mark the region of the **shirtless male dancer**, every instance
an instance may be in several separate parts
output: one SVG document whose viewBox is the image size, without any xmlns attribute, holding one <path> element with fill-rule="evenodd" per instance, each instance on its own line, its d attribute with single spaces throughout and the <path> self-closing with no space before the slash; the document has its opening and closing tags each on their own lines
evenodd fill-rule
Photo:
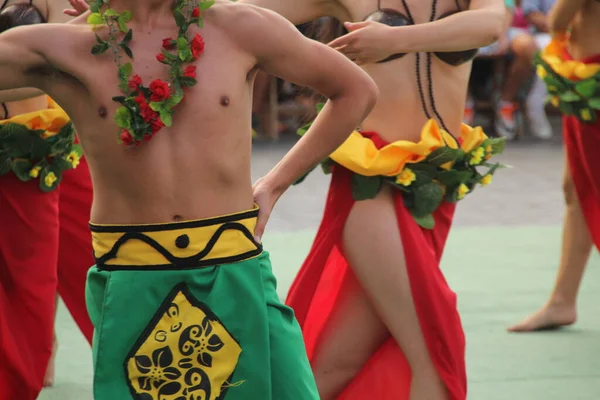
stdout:
<svg viewBox="0 0 600 400">
<path fill-rule="evenodd" d="M 566 208 L 563 227 L 562 250 L 559 269 L 552 293 L 544 306 L 533 314 L 508 330 L 515 332 L 527 332 L 571 325 L 577 321 L 577 298 L 584 271 L 593 247 L 600 249 L 600 162 L 598 156 L 600 149 L 600 115 L 592 109 L 597 117 L 595 121 L 585 121 L 572 115 L 563 115 L 563 133 L 566 151 L 566 156 L 563 186 Z M 574 60 L 586 65 L 589 71 L 599 76 L 600 64 L 600 0 L 558 0 L 549 15 L 549 25 L 554 37 L 552 46 L 567 46 L 559 57 L 568 63 Z M 562 76 L 572 81 L 572 76 Z"/>
<path fill-rule="evenodd" d="M 338 147 L 374 106 L 378 89 L 367 75 L 336 51 L 304 38 L 292 25 L 271 11 L 225 1 L 210 2 L 147 0 L 113 0 L 89 21 L 110 26 L 92 30 L 83 15 L 71 24 L 48 24 L 15 28 L 0 35 L 0 90 L 31 87 L 45 91 L 62 106 L 74 122 L 90 167 L 94 190 L 91 225 L 96 265 L 90 272 L 88 283 L 88 308 L 96 330 L 94 340 L 94 399 L 111 399 L 200 397 L 213 400 L 227 394 L 227 400 L 255 399 L 318 399 L 317 391 L 304 348 L 301 332 L 290 309 L 279 302 L 267 252 L 262 251 L 260 240 L 272 208 L 289 185 Z M 272 171 L 253 186 L 250 179 L 252 83 L 258 69 L 318 91 L 330 99 L 312 128 Z M 124 111 L 112 98 L 135 93 L 135 104 Z M 133 54 L 133 76 L 124 68 L 119 76 L 115 62 L 127 63 Z M 190 24 L 200 17 L 205 21 L 202 29 Z M 183 66 L 170 68 L 160 63 L 180 64 L 179 59 L 187 61 Z M 117 31 L 131 29 L 134 39 Z M 109 47 L 127 49 L 103 52 Z M 173 98 L 180 101 L 172 112 Z M 120 87 L 120 77 L 129 79 Z"/>
</svg>

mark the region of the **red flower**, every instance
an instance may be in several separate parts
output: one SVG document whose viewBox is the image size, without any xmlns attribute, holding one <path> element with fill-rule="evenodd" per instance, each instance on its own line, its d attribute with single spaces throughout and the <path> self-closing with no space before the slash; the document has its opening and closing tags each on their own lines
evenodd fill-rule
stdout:
<svg viewBox="0 0 600 400">
<path fill-rule="evenodd" d="M 151 108 L 147 103 L 143 103 L 139 105 L 141 109 L 140 113 L 145 122 L 149 122 L 158 117 L 158 113 L 157 113 L 153 110 Z"/>
<path fill-rule="evenodd" d="M 154 134 L 146 134 L 144 137 L 144 141 L 148 142 L 149 141 L 152 139 L 153 135 Z"/>
<path fill-rule="evenodd" d="M 165 58 L 166 58 L 164 54 L 161 53 L 157 55 L 156 58 L 159 62 L 163 63 L 165 62 Z"/>
<path fill-rule="evenodd" d="M 200 11 L 198 7 L 195 7 L 192 12 L 192 17 L 197 18 L 200 16 Z"/>
<path fill-rule="evenodd" d="M 163 48 L 170 50 L 175 49 L 176 45 L 176 41 L 175 41 L 171 38 L 166 38 L 164 39 L 163 40 Z"/>
<path fill-rule="evenodd" d="M 160 102 L 169 98 L 170 96 L 170 89 L 168 83 L 160 79 L 156 79 L 151 83 L 149 88 L 151 92 L 151 102 Z"/>
<path fill-rule="evenodd" d="M 151 122 L 151 127 L 152 133 L 153 135 L 160 130 L 165 126 L 163 122 L 159 118 Z"/>
<path fill-rule="evenodd" d="M 136 74 L 132 76 L 128 83 L 129 88 L 133 90 L 137 90 L 140 85 L 142 85 L 142 80 L 140 76 Z"/>
<path fill-rule="evenodd" d="M 134 99 L 135 102 L 139 105 L 147 104 L 147 102 L 145 96 L 141 93 L 139 93 Z"/>
<path fill-rule="evenodd" d="M 133 137 L 128 130 L 123 130 L 120 136 L 120 139 L 124 144 L 129 146 L 130 145 L 134 142 L 134 138 Z"/>
<path fill-rule="evenodd" d="M 197 34 L 196 34 L 192 40 L 190 44 L 191 45 L 191 49 L 194 59 L 196 59 L 202 54 L 204 50 L 205 44 L 201 35 Z"/>
<path fill-rule="evenodd" d="M 196 78 L 196 71 L 197 67 L 195 66 L 190 65 L 184 70 L 183 75 L 184 77 L 195 78 Z"/>
</svg>

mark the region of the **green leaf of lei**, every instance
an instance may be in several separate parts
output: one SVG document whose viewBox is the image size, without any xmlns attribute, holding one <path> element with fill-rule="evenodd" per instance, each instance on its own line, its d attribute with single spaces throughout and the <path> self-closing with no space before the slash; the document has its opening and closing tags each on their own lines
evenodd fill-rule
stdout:
<svg viewBox="0 0 600 400">
<path fill-rule="evenodd" d="M 413 216 L 414 219 L 417 224 L 422 227 L 430 230 L 434 228 L 435 226 L 435 221 L 432 214 L 427 215 L 422 217 L 418 217 L 414 215 Z"/>
<path fill-rule="evenodd" d="M 379 192 L 381 188 L 383 183 L 383 179 L 381 176 L 377 176 L 369 177 L 354 173 L 352 177 L 352 193 L 354 200 L 359 201 L 371 199 L 375 198 Z"/>
</svg>

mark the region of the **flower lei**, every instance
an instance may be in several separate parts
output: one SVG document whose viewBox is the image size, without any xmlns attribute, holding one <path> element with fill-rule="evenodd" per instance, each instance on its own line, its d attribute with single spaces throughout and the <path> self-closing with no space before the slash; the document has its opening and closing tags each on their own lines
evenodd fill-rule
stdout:
<svg viewBox="0 0 600 400">
<path fill-rule="evenodd" d="M 130 62 L 122 63 L 121 49 L 132 60 L 134 55 L 128 45 L 134 36 L 132 30 L 127 28 L 127 23 L 133 18 L 130 11 L 118 12 L 110 8 L 109 0 L 95 0 L 90 6 L 91 13 L 87 22 L 95 27 L 108 26 L 108 39 L 104 40 L 96 34 L 97 43 L 91 50 L 92 54 L 99 55 L 111 50 L 118 69 L 119 87 L 125 96 L 117 96 L 112 100 L 122 105 L 116 111 L 115 122 L 121 128 L 120 140 L 125 146 L 139 145 L 144 141 L 148 141 L 165 126 L 172 126 L 173 110 L 184 98 L 184 88 L 196 86 L 196 66 L 188 65 L 196 60 L 203 54 L 205 45 L 202 36 L 197 34 L 190 40 L 186 32 L 193 23 L 203 27 L 201 12 L 213 6 L 214 1 L 202 0 L 176 0 L 173 12 L 179 31 L 176 39 L 168 38 L 163 40 L 161 52 L 156 57 L 159 62 L 169 66 L 170 83 L 159 79 L 154 80 L 148 87 L 144 86 L 141 77 L 133 72 L 133 66 Z M 118 41 L 117 36 L 119 32 L 124 33 L 123 39 Z M 109 7 L 103 11 L 104 6 Z"/>
<path fill-rule="evenodd" d="M 480 127 L 473 128 L 463 124 L 461 131 L 461 136 L 458 140 L 458 146 L 450 147 L 440 142 L 417 162 L 407 161 L 400 171 L 390 176 L 378 175 L 368 177 L 352 170 L 352 195 L 354 200 L 359 201 L 375 198 L 385 183 L 390 185 L 402 193 L 406 207 L 419 225 L 427 229 L 433 229 L 435 225 L 433 213 L 443 201 L 455 203 L 473 191 L 477 185 L 486 186 L 492 182 L 492 178 L 497 169 L 506 167 L 502 164 L 489 162 L 492 157 L 503 152 L 505 145 L 505 138 L 488 138 Z M 330 174 L 338 164 L 332 159 L 335 153 L 320 164 L 325 174 Z M 424 126 L 421 138 L 431 136 L 437 125 L 431 121 Z M 359 134 L 353 134 L 343 146 L 357 140 L 370 140 L 361 138 Z M 304 135 L 312 122 L 299 129 L 298 134 Z M 294 183 L 300 184 L 312 170 Z M 358 154 L 354 154 L 350 157 L 361 158 Z M 318 104 L 318 111 L 322 110 L 322 104 Z M 481 171 L 482 166 L 488 170 Z M 440 129 L 442 136 L 444 132 Z"/>
<path fill-rule="evenodd" d="M 594 123 L 597 119 L 597 112 L 600 108 L 600 64 L 587 64 L 574 60 L 564 60 L 564 55 L 566 50 L 567 38 L 555 39 L 544 49 L 536 55 L 535 61 L 537 68 L 537 73 L 547 86 L 549 97 L 549 101 L 565 115 L 574 116 L 584 123 Z"/>
</svg>

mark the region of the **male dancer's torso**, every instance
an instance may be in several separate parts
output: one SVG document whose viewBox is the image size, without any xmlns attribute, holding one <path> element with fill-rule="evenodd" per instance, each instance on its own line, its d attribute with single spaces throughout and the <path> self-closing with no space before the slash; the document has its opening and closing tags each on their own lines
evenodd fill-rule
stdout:
<svg viewBox="0 0 600 400">
<path fill-rule="evenodd" d="M 584 6 L 577 14 L 573 22 L 571 29 L 571 34 L 569 42 L 569 50 L 572 56 L 576 59 L 581 59 L 600 54 L 600 1 L 596 0 L 588 0 Z"/>
<path fill-rule="evenodd" d="M 252 208 L 253 199 L 250 175 L 250 157 L 251 135 L 249 124 L 252 88 L 256 59 L 250 54 L 239 50 L 239 45 L 226 30 L 231 24 L 242 23 L 243 13 L 230 11 L 229 5 L 221 4 L 208 10 L 204 29 L 190 28 L 189 35 L 200 33 L 207 44 L 205 52 L 195 64 L 198 68 L 197 85 L 185 91 L 185 100 L 177 107 L 172 127 L 162 129 L 151 141 L 137 148 L 127 148 L 117 141 L 119 132 L 113 119 L 117 105 L 110 99 L 119 95 L 117 69 L 109 53 L 99 57 L 89 53 L 95 42 L 94 33 L 86 23 L 87 14 L 70 24 L 47 26 L 47 34 L 31 39 L 30 46 L 57 49 L 48 55 L 49 61 L 65 74 L 51 69 L 34 71 L 49 81 L 47 90 L 71 117 L 78 131 L 91 172 L 95 190 L 91 221 L 102 224 L 120 223 L 125 224 L 161 222 L 204 218 Z M 135 34 L 130 46 L 134 54 L 134 73 L 139 74 L 146 85 L 155 79 L 168 80 L 168 67 L 156 61 L 164 38 L 178 36 L 172 13 L 168 12 L 158 20 L 144 26 L 129 23 Z"/>
</svg>

